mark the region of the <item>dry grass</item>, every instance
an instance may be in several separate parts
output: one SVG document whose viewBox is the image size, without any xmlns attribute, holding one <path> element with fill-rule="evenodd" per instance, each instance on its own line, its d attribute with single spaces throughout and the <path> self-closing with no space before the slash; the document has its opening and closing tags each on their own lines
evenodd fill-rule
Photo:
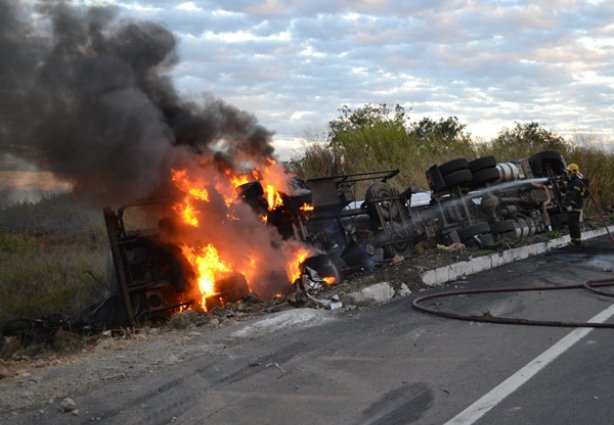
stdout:
<svg viewBox="0 0 614 425">
<path fill-rule="evenodd" d="M 96 240 L 85 237 L 29 236 L 1 232 L 0 237 L 0 323 L 14 317 L 35 318 L 45 314 L 59 313 L 69 315 L 73 315 L 100 296 L 104 290 L 87 272 L 91 273 L 100 279 L 104 279 L 104 266 L 106 261 L 107 249 L 100 246 Z"/>
<path fill-rule="evenodd" d="M 584 175 L 589 179 L 590 185 L 589 189 L 602 208 L 614 205 L 614 153 L 610 152 L 605 152 L 596 148 L 584 147 L 579 147 L 571 149 L 567 156 L 567 161 L 579 164 Z"/>
<path fill-rule="evenodd" d="M 104 281 L 108 251 L 108 242 L 102 226 L 102 214 L 99 215 L 99 223 L 93 222 L 94 212 L 64 199 L 47 199 L 37 204 L 22 204 L 0 211 L 0 324 L 12 318 L 36 318 L 42 315 L 56 313 L 73 315 L 104 294 L 104 288 L 91 277 L 88 272 Z"/>
</svg>

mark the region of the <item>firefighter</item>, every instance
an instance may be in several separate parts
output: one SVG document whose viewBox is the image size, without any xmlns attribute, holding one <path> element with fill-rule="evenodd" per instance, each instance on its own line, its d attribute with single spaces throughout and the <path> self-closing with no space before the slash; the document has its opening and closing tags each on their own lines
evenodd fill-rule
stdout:
<svg viewBox="0 0 614 425">
<path fill-rule="evenodd" d="M 565 204 L 568 214 L 568 224 L 570 236 L 570 245 L 577 246 L 581 244 L 580 219 L 583 206 L 585 191 L 585 185 L 580 175 L 580 170 L 578 165 L 574 163 L 570 163 L 567 168 L 570 177 L 567 185 L 565 197 Z"/>
</svg>

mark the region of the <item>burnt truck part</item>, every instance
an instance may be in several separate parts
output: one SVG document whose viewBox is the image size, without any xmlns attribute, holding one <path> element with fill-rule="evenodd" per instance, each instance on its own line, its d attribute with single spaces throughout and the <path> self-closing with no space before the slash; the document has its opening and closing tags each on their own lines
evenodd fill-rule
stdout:
<svg viewBox="0 0 614 425">
<path fill-rule="evenodd" d="M 372 264 L 376 248 L 388 250 L 400 249 L 399 243 L 404 244 L 411 235 L 406 229 L 409 224 L 405 206 L 399 193 L 385 182 L 399 173 L 398 169 L 388 171 L 364 173 L 319 178 L 305 181 L 297 178 L 290 180 L 291 194 L 280 193 L 283 203 L 272 210 L 268 209 L 263 188 L 258 181 L 243 184 L 237 188 L 239 198 L 248 204 L 256 214 L 263 218 L 267 225 L 275 227 L 281 236 L 286 239 L 293 238 L 307 244 L 320 257 L 325 254 L 335 266 L 335 273 L 318 266 L 321 262 L 316 262 L 316 271 L 325 276 L 337 276 L 355 267 L 365 268 L 365 264 Z M 367 189 L 365 202 L 356 205 L 358 183 L 370 181 L 377 181 Z M 306 261 L 302 267 L 313 267 Z"/>
<path fill-rule="evenodd" d="M 307 180 L 307 187 L 311 190 L 313 201 L 313 211 L 306 224 L 308 235 L 307 242 L 323 250 L 339 263 L 339 268 L 348 272 L 362 268 L 370 269 L 385 258 L 406 252 L 413 237 L 408 206 L 411 195 L 411 190 L 400 193 L 386 182 L 398 174 L 400 170 L 383 171 L 326 177 Z M 364 196 L 364 201 L 356 201 L 360 198 L 357 193 L 360 185 L 371 181 L 375 182 L 368 186 Z"/>
<path fill-rule="evenodd" d="M 154 320 L 165 320 L 181 308 L 191 305 L 195 300 L 186 299 L 189 282 L 190 267 L 185 263 L 178 247 L 161 241 L 159 232 L 163 232 L 170 224 L 164 219 L 160 220 L 158 231 L 126 230 L 123 218 L 126 208 L 141 206 L 161 202 L 160 200 L 149 200 L 125 206 L 116 211 L 109 208 L 104 208 L 104 217 L 111 250 L 112 268 L 117 285 L 117 293 L 107 302 L 119 304 L 122 313 L 117 319 L 118 325 L 132 325 Z M 108 305 L 103 310 L 109 310 Z"/>
<path fill-rule="evenodd" d="M 521 160 L 498 163 L 494 157 L 484 157 L 469 161 L 459 158 L 429 168 L 426 172 L 431 194 L 420 194 L 420 202 L 412 205 L 413 190 L 397 191 L 389 183 L 400 171 L 389 170 L 292 181 L 291 194 L 282 194 L 283 204 L 273 210 L 268 209 L 262 186 L 259 182 L 250 182 L 237 188 L 237 196 L 249 205 L 270 226 L 274 226 L 284 238 L 300 240 L 312 247 L 316 257 L 303 263 L 303 270 L 311 276 L 334 276 L 338 280 L 357 270 L 368 270 L 397 256 L 407 256 L 417 242 L 430 241 L 446 244 L 461 242 L 465 244 L 491 247 L 501 243 L 510 244 L 544 231 L 559 228 L 568 221 L 563 200 L 567 177 L 565 160 L 556 152 L 546 151 Z M 96 311 L 117 312 L 113 324 L 130 325 L 151 320 L 164 320 L 177 311 L 194 303 L 187 297 L 190 267 L 182 261 L 181 252 L 175 247 L 163 244 L 158 232 L 163 232 L 164 220 L 160 221 L 160 228 L 151 232 L 126 230 L 123 216 L 126 206 L 116 211 L 106 208 L 104 213 L 111 249 L 117 292 L 111 300 L 93 310 L 91 322 L 96 323 Z M 246 284 L 235 285 L 240 276 L 234 276 L 227 288 L 243 288 L 238 296 L 247 292 Z M 141 206 L 145 203 L 136 203 L 128 206 Z"/>
<path fill-rule="evenodd" d="M 492 186 L 485 189 L 486 195 L 481 199 L 480 208 L 483 216 L 491 225 L 491 229 L 494 234 L 505 234 L 509 232 L 518 239 L 523 238 L 554 229 L 560 229 L 567 221 L 567 213 L 564 207 L 564 193 L 568 177 L 565 162 L 558 152 L 547 151 L 519 161 L 497 164 L 500 177 Z"/>
<path fill-rule="evenodd" d="M 264 190 L 260 182 L 254 181 L 237 186 L 237 192 L 239 199 L 248 204 L 257 215 L 263 218 L 267 224 L 275 227 L 283 238 L 287 239 L 292 238 L 299 240 L 307 240 L 307 234 L 305 224 L 310 211 L 310 207 L 312 203 L 312 193 L 306 186 L 305 181 L 295 178 L 290 181 L 292 194 L 280 193 L 282 201 L 281 205 L 271 210 L 269 210 Z"/>
<path fill-rule="evenodd" d="M 0 347 L 1 349 L 5 337 L 17 337 L 23 345 L 38 344 L 44 344 L 53 345 L 55 342 L 55 335 L 59 329 L 70 330 L 70 324 L 68 319 L 61 315 L 57 314 L 52 314 L 43 316 L 38 319 L 14 319 L 4 323 L 0 330 Z"/>
<path fill-rule="evenodd" d="M 169 197 L 139 201 L 122 207 L 115 211 L 110 208 L 104 208 L 104 215 L 111 251 L 109 272 L 115 290 L 113 294 L 100 304 L 90 308 L 82 321 L 90 328 L 98 327 L 102 324 L 113 327 L 134 325 L 147 322 L 167 320 L 174 313 L 190 306 L 198 307 L 197 301 L 190 298 L 193 281 L 193 271 L 178 246 L 164 241 L 162 233 L 175 233 L 173 220 L 163 217 L 158 223 L 158 229 L 128 229 L 124 217 L 129 208 L 168 205 L 173 200 Z M 283 200 L 282 205 L 272 210 L 268 209 L 262 185 L 257 181 L 247 183 L 237 187 L 237 196 L 251 208 L 267 225 L 275 227 L 284 239 L 308 240 L 308 233 L 305 227 L 308 214 L 304 207 L 311 204 L 312 196 L 302 180 L 296 179 L 291 182 L 292 194 L 280 194 Z M 222 307 L 225 302 L 239 301 L 250 293 L 244 276 L 235 272 L 215 282 L 219 297 L 209 300 L 209 308 Z"/>
</svg>

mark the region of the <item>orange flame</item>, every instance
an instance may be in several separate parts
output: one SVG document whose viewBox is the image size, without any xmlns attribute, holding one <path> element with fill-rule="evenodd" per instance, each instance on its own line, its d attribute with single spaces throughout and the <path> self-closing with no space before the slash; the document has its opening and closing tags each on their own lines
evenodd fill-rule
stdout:
<svg viewBox="0 0 614 425">
<path fill-rule="evenodd" d="M 293 283 L 301 277 L 302 272 L 301 265 L 311 254 L 310 250 L 304 247 L 300 247 L 293 255 L 291 259 L 287 265 L 287 273 L 291 283 Z"/>
<path fill-rule="evenodd" d="M 189 177 L 186 169 L 177 170 L 173 169 L 171 172 L 172 180 L 176 185 L 179 189 L 186 193 L 191 198 L 205 201 L 209 201 L 209 196 L 207 191 L 204 187 L 205 185 L 202 180 L 192 181 Z"/>
<path fill-rule="evenodd" d="M 242 215 L 234 207 L 239 200 L 236 191 L 237 187 L 254 180 L 259 180 L 265 192 L 269 211 L 283 205 L 282 193 L 289 193 L 288 175 L 283 167 L 270 159 L 263 165 L 247 174 L 234 174 L 232 169 L 220 170 L 216 168 L 203 166 L 202 174 L 195 176 L 190 174 L 187 169 L 173 169 L 171 176 L 173 182 L 183 193 L 183 199 L 173 205 L 173 209 L 184 222 L 195 229 L 183 235 L 192 242 L 188 244 L 184 241 L 178 243 L 195 276 L 194 288 L 200 292 L 202 308 L 206 311 L 208 298 L 210 307 L 213 304 L 224 305 L 226 300 L 216 300 L 223 296 L 215 287 L 217 281 L 231 273 L 237 273 L 243 275 L 251 293 L 255 281 L 258 289 L 259 278 L 267 273 L 272 263 L 285 268 L 286 275 L 292 283 L 301 276 L 301 264 L 311 254 L 310 250 L 294 241 L 280 247 L 279 256 L 272 261 L 263 257 L 260 246 L 247 247 L 235 254 L 230 250 L 224 250 L 224 241 L 215 239 L 222 233 L 210 231 L 200 224 L 206 217 L 208 227 L 217 225 L 212 218 L 221 219 L 222 226 L 233 226 L 233 222 L 241 220 Z M 227 209 L 221 214 L 219 210 L 208 209 L 210 194 L 224 198 Z M 267 218 L 266 214 L 260 218 L 263 227 L 266 223 Z M 305 209 L 309 211 L 309 205 L 305 203 Z M 232 227 L 228 227 L 228 231 L 232 231 Z"/>
<path fill-rule="evenodd" d="M 290 189 L 288 181 L 288 176 L 284 168 L 272 159 L 268 159 L 266 165 L 257 174 L 253 175 L 260 180 L 267 199 L 268 209 L 271 211 L 283 205 L 283 201 L 280 192 L 289 193 Z"/>
<path fill-rule="evenodd" d="M 249 256 L 248 259 L 248 263 L 242 272 L 245 278 L 249 288 L 250 292 L 253 292 L 251 284 L 257 272 L 257 267 L 258 261 L 255 256 Z"/>
<path fill-rule="evenodd" d="M 183 219 L 185 223 L 190 225 L 194 227 L 198 227 L 199 223 L 196 212 L 194 209 L 190 199 L 186 197 L 185 201 L 182 203 L 178 203 L 173 206 L 173 208 Z"/>
<path fill-rule="evenodd" d="M 171 178 L 178 188 L 186 194 L 184 198 L 183 202 L 179 202 L 173 205 L 173 209 L 183 218 L 186 223 L 194 227 L 198 227 L 199 223 L 197 211 L 195 209 L 193 203 L 196 200 L 205 201 L 209 201 L 209 195 L 207 191 L 204 187 L 204 183 L 202 180 L 192 181 L 189 177 L 186 169 L 179 169 L 181 170 L 171 169 Z"/>
<path fill-rule="evenodd" d="M 263 188 L 266 195 L 267 202 L 269 211 L 272 211 L 279 207 L 283 205 L 283 200 L 280 194 L 276 189 L 274 185 L 270 184 L 266 184 Z"/>
<path fill-rule="evenodd" d="M 213 245 L 208 244 L 201 249 L 193 248 L 182 246 L 182 252 L 187 259 L 193 266 L 197 275 L 197 279 L 198 287 L 202 296 L 201 306 L 207 311 L 206 299 L 216 295 L 215 284 L 216 279 L 231 271 L 231 267 L 228 264 L 221 260 L 217 251 Z"/>
<path fill-rule="evenodd" d="M 299 209 L 303 212 L 308 213 L 310 213 L 314 211 L 314 207 L 312 204 L 304 203 L 303 204 Z"/>
<path fill-rule="evenodd" d="M 227 181 L 221 182 L 215 185 L 216 191 L 223 197 L 226 207 L 230 207 L 234 203 L 236 202 L 236 193 L 235 189 L 242 185 L 247 183 L 251 181 L 247 175 L 235 175 L 230 169 L 223 171 L 227 178 Z"/>
<path fill-rule="evenodd" d="M 327 283 L 325 284 L 331 285 L 335 283 L 336 283 L 336 278 L 333 276 L 325 276 L 327 277 L 323 277 L 323 280 Z"/>
<path fill-rule="evenodd" d="M 242 185 L 247 183 L 251 180 L 245 175 L 240 176 L 232 175 L 231 174 L 230 179 L 231 183 L 235 188 Z"/>
</svg>

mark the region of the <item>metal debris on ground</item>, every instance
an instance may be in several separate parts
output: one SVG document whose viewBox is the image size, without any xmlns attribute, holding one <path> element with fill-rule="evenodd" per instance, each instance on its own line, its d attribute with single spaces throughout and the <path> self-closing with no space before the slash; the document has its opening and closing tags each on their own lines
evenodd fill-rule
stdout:
<svg viewBox="0 0 614 425">
<path fill-rule="evenodd" d="M 301 284 L 303 289 L 309 293 L 316 293 L 323 289 L 326 285 L 325 281 L 318 273 L 318 272 L 310 267 L 305 267 L 305 271 L 301 277 Z"/>
</svg>

